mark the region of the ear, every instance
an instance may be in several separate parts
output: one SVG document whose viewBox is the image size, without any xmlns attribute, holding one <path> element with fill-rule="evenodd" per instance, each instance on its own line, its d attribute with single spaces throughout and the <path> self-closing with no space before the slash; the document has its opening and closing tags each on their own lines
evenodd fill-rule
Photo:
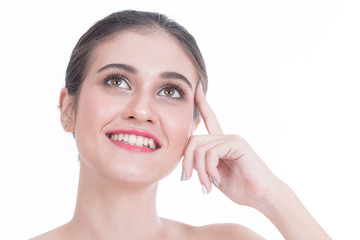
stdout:
<svg viewBox="0 0 360 240">
<path fill-rule="evenodd" d="M 59 103 L 60 117 L 61 123 L 64 128 L 65 132 L 74 132 L 75 128 L 75 112 L 73 108 L 73 104 L 72 99 L 73 101 L 73 96 L 69 95 L 68 91 L 66 87 L 65 87 L 61 90 L 60 94 Z"/>
<path fill-rule="evenodd" d="M 191 135 L 193 135 L 199 125 L 201 121 L 201 120 L 200 116 L 196 121 L 195 120 L 192 128 Z"/>
</svg>

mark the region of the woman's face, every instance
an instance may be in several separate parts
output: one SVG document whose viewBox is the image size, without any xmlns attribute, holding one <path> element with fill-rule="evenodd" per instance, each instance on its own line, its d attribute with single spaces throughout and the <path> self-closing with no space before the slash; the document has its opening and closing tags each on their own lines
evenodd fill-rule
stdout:
<svg viewBox="0 0 360 240">
<path fill-rule="evenodd" d="M 157 181 L 170 173 L 180 160 L 188 139 L 193 132 L 196 124 L 193 119 L 194 105 L 194 95 L 198 79 L 197 71 L 190 60 L 175 39 L 166 33 L 158 31 L 148 34 L 143 34 L 127 31 L 119 34 L 110 40 L 98 46 L 93 53 L 88 70 L 80 91 L 74 122 L 76 141 L 79 152 L 80 159 L 85 165 L 98 173 L 108 177 L 130 182 L 144 183 Z"/>
</svg>

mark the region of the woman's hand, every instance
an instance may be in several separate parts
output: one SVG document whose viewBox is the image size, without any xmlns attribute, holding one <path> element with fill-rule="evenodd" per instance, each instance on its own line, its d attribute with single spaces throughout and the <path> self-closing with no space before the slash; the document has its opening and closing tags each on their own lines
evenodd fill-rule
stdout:
<svg viewBox="0 0 360 240">
<path fill-rule="evenodd" d="M 285 239 L 331 239 L 316 221 L 312 217 L 301 203 L 292 190 L 269 170 L 262 160 L 248 144 L 244 139 L 236 135 L 224 135 L 218 122 L 206 99 L 199 83 L 195 95 L 195 101 L 198 106 L 209 135 L 197 136 L 192 136 L 184 153 L 182 181 L 191 178 L 193 167 L 197 170 L 201 184 L 202 184 L 208 193 L 211 190 L 212 184 L 216 186 L 227 196 L 236 203 L 249 206 L 255 208 L 264 214 L 279 230 Z"/>
<path fill-rule="evenodd" d="M 275 177 L 260 158 L 248 144 L 244 139 L 236 135 L 224 135 L 215 115 L 206 100 L 200 84 L 198 84 L 195 95 L 195 101 L 198 106 L 203 119 L 209 134 L 200 136 L 194 134 L 190 139 L 184 154 L 183 167 L 185 174 L 185 180 L 191 177 L 193 167 L 197 170 L 200 181 L 205 188 L 207 192 L 211 191 L 212 184 L 216 186 L 227 196 L 236 203 L 254 207 L 259 202 L 265 199 L 271 190 L 272 186 L 277 182 Z"/>
</svg>

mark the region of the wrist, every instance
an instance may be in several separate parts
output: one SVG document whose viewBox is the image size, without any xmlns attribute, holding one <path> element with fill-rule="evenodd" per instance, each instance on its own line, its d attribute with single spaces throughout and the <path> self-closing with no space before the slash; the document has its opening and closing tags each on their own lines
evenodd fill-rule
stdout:
<svg viewBox="0 0 360 240">
<path fill-rule="evenodd" d="M 269 189 L 267 195 L 262 200 L 255 204 L 254 208 L 261 212 L 266 216 L 269 218 L 274 214 L 279 211 L 284 210 L 285 205 L 284 204 L 291 202 L 291 198 L 296 199 L 297 198 L 295 194 L 291 188 L 286 184 L 282 181 L 276 177 L 275 177 L 270 185 L 269 184 Z"/>
<path fill-rule="evenodd" d="M 286 184 L 279 179 L 276 179 L 277 183 L 272 185 L 273 186 L 264 200 L 258 203 L 255 208 L 261 212 L 274 224 L 284 237 L 286 239 L 331 239 L 305 208 L 298 198 L 293 190 Z"/>
</svg>

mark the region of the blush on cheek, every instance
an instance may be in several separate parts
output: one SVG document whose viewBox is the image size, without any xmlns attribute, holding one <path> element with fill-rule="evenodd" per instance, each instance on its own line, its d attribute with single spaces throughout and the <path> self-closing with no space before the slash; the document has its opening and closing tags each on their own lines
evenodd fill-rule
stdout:
<svg viewBox="0 0 360 240">
<path fill-rule="evenodd" d="M 168 121 L 168 129 L 171 129 L 171 136 L 174 136 L 174 140 L 176 145 L 181 146 L 181 151 L 183 151 L 183 148 L 187 142 L 190 136 L 193 124 L 193 115 L 188 113 L 186 114 L 181 114 L 184 112 L 180 111 L 179 111 L 174 118 Z"/>
</svg>

